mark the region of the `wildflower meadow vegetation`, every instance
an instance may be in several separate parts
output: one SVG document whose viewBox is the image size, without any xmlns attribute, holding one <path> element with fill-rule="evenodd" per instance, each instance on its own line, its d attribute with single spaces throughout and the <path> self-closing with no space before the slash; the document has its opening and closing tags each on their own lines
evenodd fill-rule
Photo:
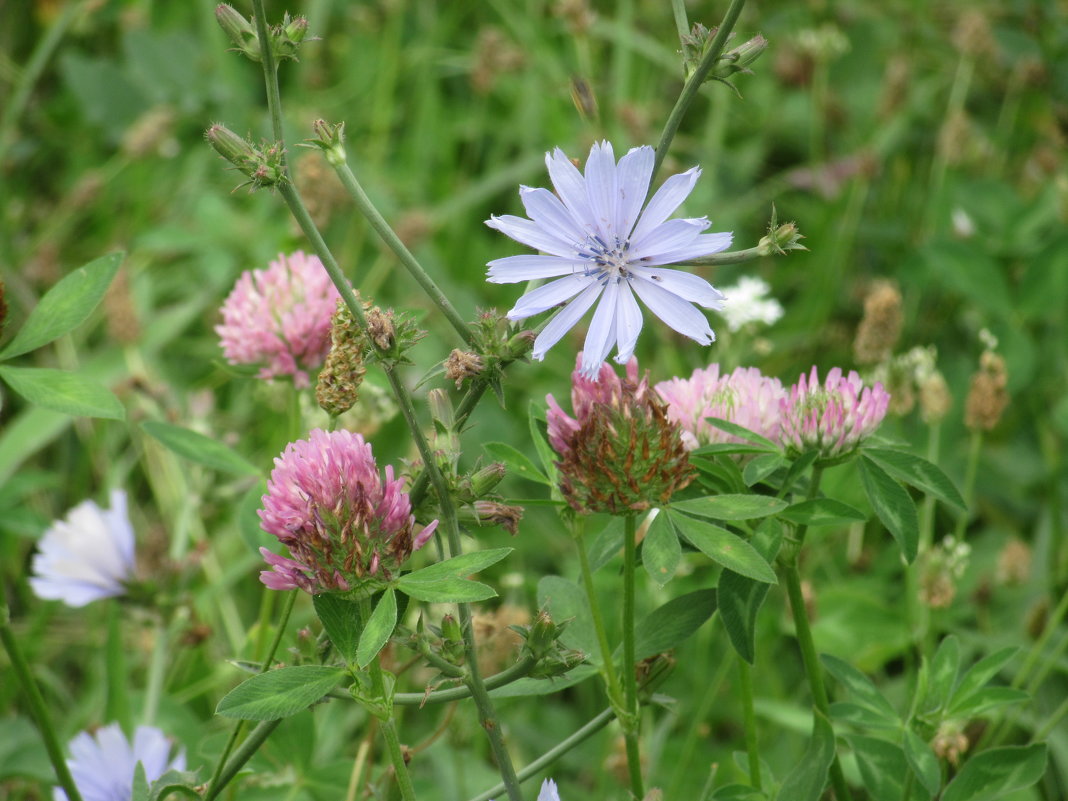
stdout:
<svg viewBox="0 0 1068 801">
<path fill-rule="evenodd" d="M 1058 3 L 499 0 L 470 3 L 321 0 L 161 3 L 144 0 L 39 0 L 0 6 L 0 643 L 0 798 L 135 801 L 239 799 L 441 801 L 1059 801 L 1068 797 L 1068 331 L 1067 29 Z"/>
</svg>

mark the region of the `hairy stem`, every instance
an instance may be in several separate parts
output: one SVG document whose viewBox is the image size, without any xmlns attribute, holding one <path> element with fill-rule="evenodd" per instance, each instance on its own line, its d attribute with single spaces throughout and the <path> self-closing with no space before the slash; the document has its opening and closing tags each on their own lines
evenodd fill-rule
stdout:
<svg viewBox="0 0 1068 801">
<path fill-rule="evenodd" d="M 403 801 L 415 801 L 415 793 L 404 757 L 394 721 L 391 715 L 380 720 L 380 728 L 387 745 L 387 748 L 399 789 Z M 371 688 L 375 697 L 386 701 L 386 688 L 380 661 L 380 655 L 376 655 L 368 668 L 371 680 Z M 362 624 L 365 628 L 371 616 L 371 604 L 369 598 L 362 598 L 359 604 L 359 610 Z"/>
<path fill-rule="evenodd" d="M 581 575 L 599 647 L 606 687 L 610 702 L 614 707 L 621 708 L 622 696 L 621 687 L 614 663 L 612 650 L 609 645 L 603 618 L 595 590 L 586 545 L 581 528 L 583 524 L 581 520 L 575 522 L 576 529 L 574 535 L 580 559 Z"/>
<path fill-rule="evenodd" d="M 428 693 L 398 693 L 394 695 L 393 701 L 394 705 L 422 706 L 429 704 L 443 703 L 460 700 L 471 696 L 470 687 L 466 686 L 435 691 Z M 514 665 L 484 680 L 484 686 L 488 691 L 504 686 L 528 675 L 537 662 L 532 656 L 528 655 Z"/>
</svg>

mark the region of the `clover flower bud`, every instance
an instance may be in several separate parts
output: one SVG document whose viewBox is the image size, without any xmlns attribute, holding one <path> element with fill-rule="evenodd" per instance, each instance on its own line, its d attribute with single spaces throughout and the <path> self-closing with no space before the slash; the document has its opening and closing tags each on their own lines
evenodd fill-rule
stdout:
<svg viewBox="0 0 1068 801">
<path fill-rule="evenodd" d="M 270 589 L 285 590 L 299 588 L 313 594 L 328 592 L 370 593 L 392 578 L 413 552 L 426 544 L 436 527 L 436 519 L 416 534 L 409 498 L 390 466 L 385 467 L 385 479 L 380 478 L 370 445 L 358 434 L 343 430 L 328 432 L 315 429 L 306 440 L 291 442 L 275 462 L 259 514 L 263 530 L 276 536 L 290 551 L 290 559 L 261 548 L 261 553 L 272 569 L 261 572 L 261 581 Z"/>
<path fill-rule="evenodd" d="M 626 375 L 622 380 L 609 365 L 603 363 L 594 377 L 587 377 L 580 352 L 576 369 L 572 376 L 572 401 L 575 419 L 566 414 L 551 395 L 546 397 L 549 407 L 547 418 L 550 443 L 560 456 L 561 492 L 572 508 L 581 513 L 600 512 L 619 514 L 642 510 L 667 503 L 673 494 L 690 483 L 694 474 L 677 424 L 668 419 L 667 406 L 651 389 L 646 378 L 637 379 L 637 361 L 631 358 L 626 367 Z"/>
<path fill-rule="evenodd" d="M 871 387 L 865 386 L 857 372 L 851 371 L 846 377 L 837 366 L 830 371 L 824 381 L 820 382 L 817 368 L 813 367 L 808 377 L 803 374 L 780 404 L 781 418 L 780 443 L 794 453 L 802 453 L 815 448 L 823 459 L 834 459 L 848 454 L 876 430 L 886 414 L 890 397 L 880 382 Z"/>
<path fill-rule="evenodd" d="M 317 402 L 324 411 L 335 417 L 349 410 L 356 402 L 366 369 L 363 365 L 363 355 L 365 339 L 357 327 L 351 313 L 340 298 L 330 324 L 331 348 L 319 376 L 316 391 Z"/>
<path fill-rule="evenodd" d="M 450 614 L 445 614 L 442 619 L 440 628 L 442 640 L 442 655 L 450 661 L 455 662 L 462 660 L 465 651 L 461 628 L 456 619 Z"/>
<path fill-rule="evenodd" d="M 919 400 L 922 420 L 930 426 L 939 423 L 948 413 L 952 406 L 952 397 L 947 383 L 941 372 L 935 370 L 920 383 L 919 390 Z"/>
</svg>

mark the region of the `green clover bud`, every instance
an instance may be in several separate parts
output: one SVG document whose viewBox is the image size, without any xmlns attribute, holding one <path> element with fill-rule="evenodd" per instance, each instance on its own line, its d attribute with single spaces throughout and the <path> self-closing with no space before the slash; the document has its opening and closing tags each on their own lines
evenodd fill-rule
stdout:
<svg viewBox="0 0 1068 801">
<path fill-rule="evenodd" d="M 457 662 L 463 659 L 464 653 L 464 646 L 461 628 L 456 619 L 451 614 L 445 614 L 442 619 L 440 628 L 442 637 L 442 655 L 451 662 Z"/>
</svg>

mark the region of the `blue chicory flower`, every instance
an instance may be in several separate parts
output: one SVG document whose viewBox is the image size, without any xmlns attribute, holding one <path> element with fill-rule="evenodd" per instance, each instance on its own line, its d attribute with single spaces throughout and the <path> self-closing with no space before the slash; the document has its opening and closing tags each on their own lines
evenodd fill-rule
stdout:
<svg viewBox="0 0 1068 801">
<path fill-rule="evenodd" d="M 520 320 L 567 303 L 536 338 L 532 355 L 539 360 L 599 300 L 585 340 L 582 373 L 593 378 L 615 342 L 618 363 L 626 363 L 632 355 L 643 324 L 642 313 L 635 297 L 672 329 L 706 346 L 716 338 L 704 314 L 693 305 L 720 310 L 725 296 L 700 277 L 663 266 L 711 255 L 731 246 L 732 233 L 702 233 L 711 225 L 706 217 L 668 219 L 692 191 L 701 170 L 697 167 L 668 178 L 645 206 L 655 158 L 653 147 L 633 148 L 616 163 L 611 144 L 605 141 L 593 144 L 583 176 L 559 148 L 545 157 L 555 194 L 544 188 L 521 187 L 520 196 L 530 219 L 508 215 L 491 217 L 486 224 L 519 242 L 542 251 L 544 255 L 511 256 L 489 262 L 488 280 L 498 284 L 551 278 L 558 278 L 525 294 L 508 313 L 508 319 Z"/>
</svg>

